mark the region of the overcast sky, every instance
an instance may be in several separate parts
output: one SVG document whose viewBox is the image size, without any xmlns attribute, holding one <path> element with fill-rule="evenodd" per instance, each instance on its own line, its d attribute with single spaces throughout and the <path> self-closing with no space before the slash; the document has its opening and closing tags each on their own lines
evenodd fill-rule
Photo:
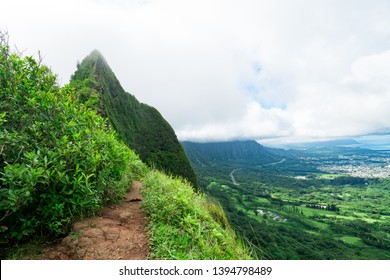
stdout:
<svg viewBox="0 0 390 280">
<path fill-rule="evenodd" d="M 98 49 L 104 56 L 125 89 L 141 101 L 157 108 L 173 127 L 180 139 L 200 141 L 238 139 L 256 139 L 264 143 L 292 141 L 306 141 L 390 132 L 390 1 L 386 0 L 279 0 L 110 0 L 65 1 L 43 0 L 0 0 L 0 28 L 7 29 L 13 43 L 27 54 L 33 54 L 40 50 L 44 57 L 44 62 L 51 67 L 62 84 L 67 83 L 77 64 L 94 49 Z"/>
</svg>

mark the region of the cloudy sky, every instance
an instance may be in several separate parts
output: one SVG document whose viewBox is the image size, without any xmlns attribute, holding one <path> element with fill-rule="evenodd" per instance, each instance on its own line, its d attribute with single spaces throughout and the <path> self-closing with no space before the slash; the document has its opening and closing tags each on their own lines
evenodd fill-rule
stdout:
<svg viewBox="0 0 390 280">
<path fill-rule="evenodd" d="M 210 141 L 234 139 L 256 139 L 264 143 L 274 143 L 321 140 L 375 134 L 389 134 L 390 128 L 390 1 L 386 0 L 272 0 L 88 0 L 84 1 L 68 0 L 60 1 L 50 0 L 0 0 L 0 28 L 8 30 L 12 43 L 27 54 L 33 54 L 40 50 L 44 57 L 44 62 L 51 67 L 62 84 L 67 83 L 78 62 L 95 48 L 103 54 L 125 89 L 136 96 L 140 101 L 155 106 L 171 124 L 181 140 Z"/>
</svg>

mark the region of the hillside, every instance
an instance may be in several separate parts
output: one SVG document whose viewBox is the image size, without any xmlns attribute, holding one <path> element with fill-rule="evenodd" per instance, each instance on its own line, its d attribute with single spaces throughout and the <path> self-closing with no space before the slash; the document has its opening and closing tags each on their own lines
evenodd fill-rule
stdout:
<svg viewBox="0 0 390 280">
<path fill-rule="evenodd" d="M 134 96 L 125 91 L 102 55 L 96 50 L 89 55 L 79 64 L 75 73 L 71 78 L 71 84 L 80 92 L 79 99 L 87 105 L 97 110 L 102 116 L 107 117 L 119 136 L 129 148 L 134 150 L 145 163 L 176 176 L 180 176 L 191 182 L 196 188 L 197 184 L 196 176 L 184 151 L 173 129 L 155 108 L 139 102 Z"/>
<path fill-rule="evenodd" d="M 247 164 L 249 163 L 254 165 L 259 164 L 263 164 L 276 162 L 282 159 L 278 156 L 273 154 L 268 151 L 261 145 L 255 141 L 234 141 L 230 142 L 219 142 L 205 143 L 183 142 L 182 143 L 188 156 L 193 163 L 200 163 L 218 162 L 242 164 Z"/>
</svg>

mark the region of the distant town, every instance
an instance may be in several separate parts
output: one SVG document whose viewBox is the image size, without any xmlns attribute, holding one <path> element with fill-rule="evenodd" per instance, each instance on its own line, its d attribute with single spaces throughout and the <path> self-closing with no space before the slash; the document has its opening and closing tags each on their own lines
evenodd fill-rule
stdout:
<svg viewBox="0 0 390 280">
<path fill-rule="evenodd" d="M 379 166 L 372 164 L 358 165 L 350 164 L 348 165 L 335 165 L 319 167 L 321 171 L 332 173 L 338 173 L 347 174 L 354 177 L 367 178 L 390 178 L 390 165 L 383 166 Z"/>
<path fill-rule="evenodd" d="M 365 154 L 361 155 L 339 155 L 336 157 L 330 157 L 324 160 L 323 157 L 319 162 L 318 158 L 309 157 L 301 158 L 312 163 L 318 165 L 318 169 L 325 172 L 337 174 L 347 174 L 354 177 L 367 178 L 390 178 L 390 159 L 389 155 L 386 151 L 385 153 L 377 153 L 374 155 L 370 154 L 370 155 Z"/>
</svg>

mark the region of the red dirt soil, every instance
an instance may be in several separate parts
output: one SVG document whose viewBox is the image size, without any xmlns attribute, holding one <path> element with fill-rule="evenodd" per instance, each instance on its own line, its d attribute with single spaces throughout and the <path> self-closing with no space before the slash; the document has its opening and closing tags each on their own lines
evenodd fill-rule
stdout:
<svg viewBox="0 0 390 280">
<path fill-rule="evenodd" d="M 148 258 L 149 254 L 149 243 L 145 231 L 147 224 L 144 214 L 140 208 L 142 201 L 140 190 L 143 186 L 140 182 L 135 181 L 128 193 L 122 204 L 106 207 L 95 217 L 85 219 L 74 224 L 72 233 L 66 237 L 58 244 L 49 246 L 44 249 L 44 253 L 39 257 L 40 259 L 85 260 L 144 260 Z"/>
</svg>

